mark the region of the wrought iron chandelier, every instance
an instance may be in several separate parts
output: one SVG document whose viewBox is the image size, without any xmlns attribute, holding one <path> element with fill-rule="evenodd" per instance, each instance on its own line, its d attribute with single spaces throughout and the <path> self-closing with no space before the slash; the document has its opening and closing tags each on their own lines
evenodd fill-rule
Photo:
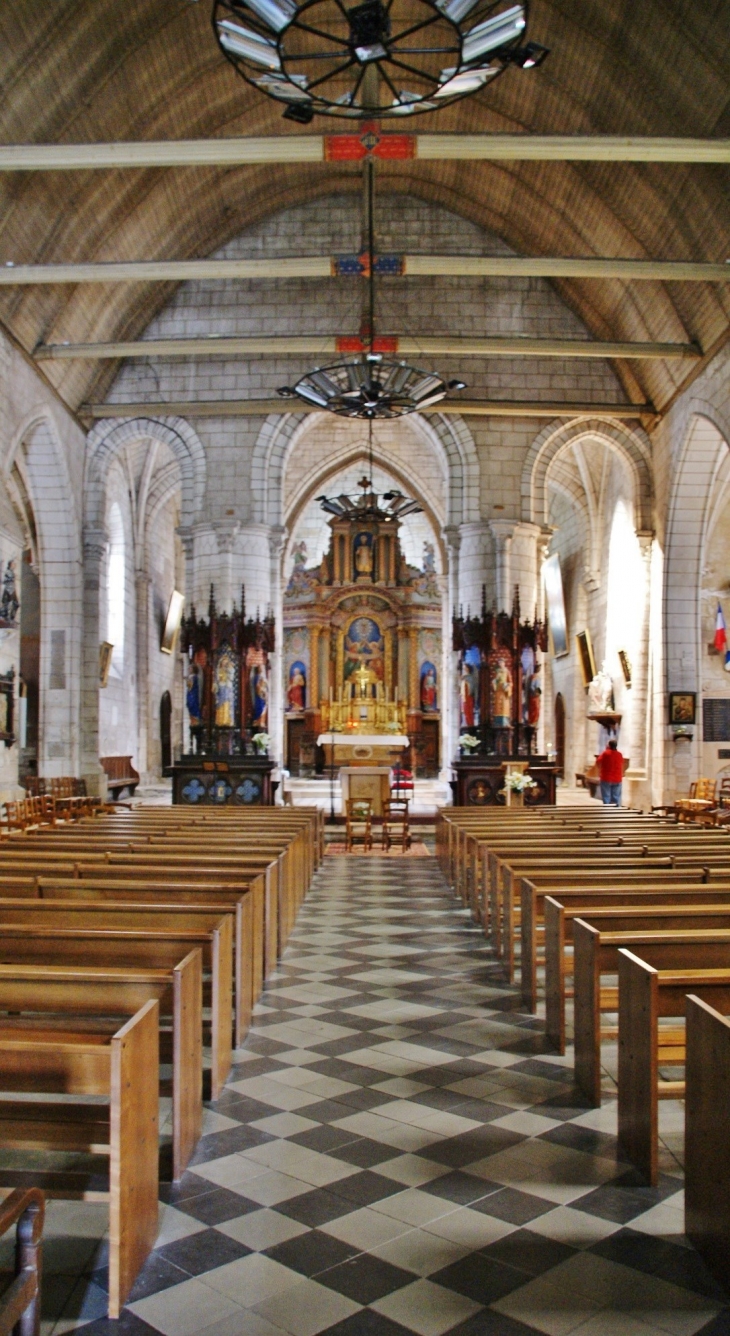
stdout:
<svg viewBox="0 0 730 1336">
<path fill-rule="evenodd" d="M 431 406 L 445 399 L 448 391 L 467 388 L 462 380 L 445 381 L 437 373 L 421 370 L 401 361 L 390 360 L 377 350 L 375 331 L 375 303 L 374 164 L 371 159 L 364 164 L 367 208 L 367 258 L 365 272 L 367 279 L 367 302 L 362 327 L 363 341 L 367 350 L 360 357 L 309 371 L 292 385 L 279 388 L 278 393 L 282 398 L 299 398 L 309 405 L 341 416 L 366 420 L 396 418 Z"/>
<path fill-rule="evenodd" d="M 346 494 L 340 494 L 335 497 L 320 496 L 316 498 L 325 512 L 339 518 L 361 521 L 377 520 L 382 521 L 403 520 L 407 515 L 422 513 L 423 508 L 418 501 L 410 498 L 396 488 L 382 494 L 375 493 L 373 485 L 374 466 L 373 447 L 373 422 L 371 417 L 368 426 L 368 474 L 359 480 L 358 486 L 362 489 L 362 496 L 352 497 Z"/>
<path fill-rule="evenodd" d="M 491 84 L 510 64 L 526 69 L 541 64 L 548 50 L 534 42 L 524 44 L 527 21 L 527 0 L 511 5 L 502 0 L 365 0 L 350 7 L 342 0 L 214 0 L 212 19 L 218 45 L 239 74 L 254 87 L 286 105 L 285 117 L 306 124 L 317 114 L 355 118 L 401 117 L 440 109 Z"/>
</svg>

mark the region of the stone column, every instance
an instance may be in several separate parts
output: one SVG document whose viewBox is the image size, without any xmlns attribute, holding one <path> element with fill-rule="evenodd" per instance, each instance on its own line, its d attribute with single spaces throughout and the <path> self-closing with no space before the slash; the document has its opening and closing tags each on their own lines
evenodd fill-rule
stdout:
<svg viewBox="0 0 730 1336">
<path fill-rule="evenodd" d="M 458 596 L 459 587 L 461 534 L 458 526 L 446 526 L 443 531 L 448 557 L 448 585 L 443 605 L 441 722 L 442 720 L 441 752 L 442 764 L 441 779 L 447 782 L 451 779 L 451 763 L 456 753 L 460 721 L 460 708 L 458 678 L 458 655 L 452 650 L 452 616 L 459 611 Z"/>
<path fill-rule="evenodd" d="M 495 549 L 495 572 L 496 612 L 511 611 L 513 599 L 513 585 L 511 567 L 511 550 L 515 521 L 503 519 L 496 520 L 492 519 L 488 524 L 493 537 Z"/>
<path fill-rule="evenodd" d="M 83 619 L 80 771 L 91 795 L 106 797 L 106 778 L 99 762 L 99 649 L 101 637 L 100 620 L 100 597 L 101 573 L 108 546 L 108 536 L 105 529 L 88 526 L 83 532 Z"/>
<path fill-rule="evenodd" d="M 149 688 L 150 666 L 150 621 L 151 615 L 150 602 L 152 581 L 146 571 L 138 569 L 135 573 L 136 650 L 137 716 L 138 739 L 136 764 L 143 779 L 148 778 L 149 764 L 148 741 L 153 725 L 150 718 L 151 706 Z"/>
<path fill-rule="evenodd" d="M 506 607 L 511 610 L 515 586 L 519 586 L 521 613 L 522 619 L 532 621 L 541 604 L 540 547 L 543 540 L 543 534 L 539 525 L 521 521 L 514 524 L 511 538 L 509 571 L 511 584 L 510 600 Z"/>
<path fill-rule="evenodd" d="M 271 602 L 275 625 L 275 652 L 270 656 L 269 707 L 268 731 L 271 737 L 270 754 L 279 765 L 283 765 L 284 751 L 284 703 L 283 660 L 283 587 L 282 556 L 288 532 L 283 526 L 273 526 L 268 535 L 270 565 L 269 582 L 271 593 Z"/>
</svg>

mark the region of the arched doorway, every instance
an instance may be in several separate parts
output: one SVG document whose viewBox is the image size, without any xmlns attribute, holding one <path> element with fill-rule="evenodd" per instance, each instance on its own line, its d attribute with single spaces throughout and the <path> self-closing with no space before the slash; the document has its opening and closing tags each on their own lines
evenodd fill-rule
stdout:
<svg viewBox="0 0 730 1336">
<path fill-rule="evenodd" d="M 554 729 L 557 771 L 559 777 L 564 780 L 565 760 L 565 743 L 566 719 L 564 698 L 559 691 L 555 697 L 554 714 Z"/>
</svg>

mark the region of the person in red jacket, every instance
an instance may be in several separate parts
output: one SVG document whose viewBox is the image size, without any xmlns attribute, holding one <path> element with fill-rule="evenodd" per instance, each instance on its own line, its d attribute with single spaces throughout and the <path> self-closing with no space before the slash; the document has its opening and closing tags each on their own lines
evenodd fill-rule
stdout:
<svg viewBox="0 0 730 1336">
<path fill-rule="evenodd" d="M 597 763 L 600 779 L 601 795 L 604 805 L 612 805 L 621 806 L 621 797 L 624 766 L 624 759 L 617 746 L 617 742 L 611 739 L 606 748 L 597 759 Z"/>
</svg>

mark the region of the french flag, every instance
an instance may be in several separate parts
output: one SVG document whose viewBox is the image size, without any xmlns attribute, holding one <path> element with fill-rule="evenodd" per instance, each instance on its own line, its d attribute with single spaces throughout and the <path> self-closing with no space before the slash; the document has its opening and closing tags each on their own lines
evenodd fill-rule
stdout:
<svg viewBox="0 0 730 1336">
<path fill-rule="evenodd" d="M 727 630 L 724 616 L 721 605 L 718 601 L 717 609 L 714 642 L 714 646 L 718 653 L 724 654 L 725 661 L 724 666 L 726 671 L 730 671 L 730 650 L 728 647 Z"/>
</svg>

